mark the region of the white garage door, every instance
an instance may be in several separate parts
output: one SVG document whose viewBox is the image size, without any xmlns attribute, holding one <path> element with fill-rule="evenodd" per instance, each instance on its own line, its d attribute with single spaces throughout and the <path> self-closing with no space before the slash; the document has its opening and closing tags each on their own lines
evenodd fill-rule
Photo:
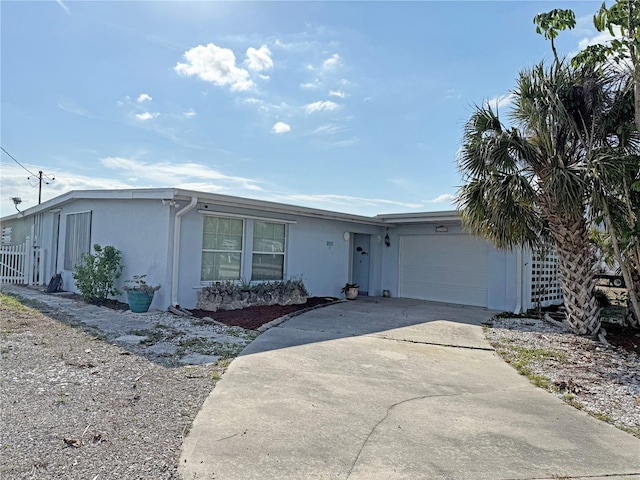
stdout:
<svg viewBox="0 0 640 480">
<path fill-rule="evenodd" d="M 408 235 L 400 237 L 399 288 L 399 295 L 403 297 L 487 307 L 487 290 L 488 250 L 489 246 L 486 242 L 464 235 Z"/>
</svg>

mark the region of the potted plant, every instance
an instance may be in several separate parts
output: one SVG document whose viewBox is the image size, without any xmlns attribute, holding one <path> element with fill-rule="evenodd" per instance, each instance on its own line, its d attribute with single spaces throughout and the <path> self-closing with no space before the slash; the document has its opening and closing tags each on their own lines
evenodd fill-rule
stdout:
<svg viewBox="0 0 640 480">
<path fill-rule="evenodd" d="M 344 293 L 347 300 L 355 300 L 358 295 L 358 293 L 359 285 L 357 284 L 346 283 L 344 287 L 342 288 L 341 292 Z"/>
<path fill-rule="evenodd" d="M 155 293 L 162 286 L 152 286 L 145 282 L 146 275 L 134 275 L 132 280 L 126 280 L 123 287 L 127 294 L 128 301 L 130 308 L 130 310 L 135 313 L 143 313 L 148 311 Z"/>
</svg>

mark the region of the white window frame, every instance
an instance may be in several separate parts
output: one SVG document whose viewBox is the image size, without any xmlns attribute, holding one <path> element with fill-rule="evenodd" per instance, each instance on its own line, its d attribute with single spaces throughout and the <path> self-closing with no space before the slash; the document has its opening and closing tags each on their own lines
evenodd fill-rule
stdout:
<svg viewBox="0 0 640 480">
<path fill-rule="evenodd" d="M 82 263 L 82 255 L 91 251 L 91 236 L 92 214 L 91 210 L 82 212 L 75 212 L 66 214 L 64 260 L 64 270 L 70 271 L 74 270 L 75 266 Z"/>
<path fill-rule="evenodd" d="M 229 280 L 234 281 L 240 280 L 242 277 L 243 267 L 243 263 L 245 259 L 245 254 L 244 250 L 246 247 L 246 223 L 244 219 L 233 216 L 217 215 L 207 215 L 203 217 L 203 230 L 200 267 L 201 265 L 200 282 L 203 284 L 208 284 L 212 282 Z M 226 220 L 241 221 L 242 225 L 241 250 L 230 250 L 210 249 L 204 247 L 204 224 L 207 218 L 226 219 Z M 240 266 L 237 279 L 224 279 L 220 280 L 216 279 L 202 279 L 202 273 L 203 261 L 204 253 L 225 253 L 240 254 Z"/>
<path fill-rule="evenodd" d="M 283 222 L 265 220 L 254 220 L 253 227 L 253 234 L 251 244 L 252 251 L 251 252 L 251 281 L 261 282 L 262 281 L 272 281 L 283 280 L 285 277 L 286 267 L 288 231 L 287 224 Z M 282 252 L 265 251 L 255 250 L 254 248 L 254 244 L 256 236 L 256 228 L 255 230 L 256 223 L 260 223 L 277 225 L 281 225 L 284 227 L 283 250 Z M 257 255 L 275 255 L 282 256 L 282 272 L 280 278 L 258 279 L 254 279 L 254 257 Z"/>
</svg>

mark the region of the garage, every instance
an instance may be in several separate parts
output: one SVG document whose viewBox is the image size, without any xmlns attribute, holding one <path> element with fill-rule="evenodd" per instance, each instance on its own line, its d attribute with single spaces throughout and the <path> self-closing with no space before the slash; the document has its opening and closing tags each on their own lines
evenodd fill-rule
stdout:
<svg viewBox="0 0 640 480">
<path fill-rule="evenodd" d="M 485 242 L 463 234 L 434 234 L 430 235 L 399 235 L 399 296 L 418 299 L 486 307 L 488 302 L 488 261 L 489 245 Z"/>
</svg>

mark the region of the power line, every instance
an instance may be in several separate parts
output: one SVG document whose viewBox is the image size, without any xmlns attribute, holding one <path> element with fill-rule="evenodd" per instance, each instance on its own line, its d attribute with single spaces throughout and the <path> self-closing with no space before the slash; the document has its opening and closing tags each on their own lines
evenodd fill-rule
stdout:
<svg viewBox="0 0 640 480">
<path fill-rule="evenodd" d="M 0 149 L 7 155 L 32 176 L 36 177 L 39 176 L 35 174 L 28 169 L 23 165 L 8 152 L 4 149 L 5 148 L 0 146 Z"/>
<path fill-rule="evenodd" d="M 38 204 L 42 203 L 41 202 L 41 196 L 42 190 L 43 176 L 47 178 L 50 181 L 44 181 L 44 183 L 48 185 L 49 184 L 56 179 L 51 177 L 45 174 L 40 170 L 37 175 L 32 172 L 23 165 L 8 152 L 4 148 L 0 146 L 0 149 L 32 176 L 27 178 L 29 185 L 35 188 L 35 185 L 31 184 L 31 177 L 37 177 L 38 181 Z"/>
</svg>

